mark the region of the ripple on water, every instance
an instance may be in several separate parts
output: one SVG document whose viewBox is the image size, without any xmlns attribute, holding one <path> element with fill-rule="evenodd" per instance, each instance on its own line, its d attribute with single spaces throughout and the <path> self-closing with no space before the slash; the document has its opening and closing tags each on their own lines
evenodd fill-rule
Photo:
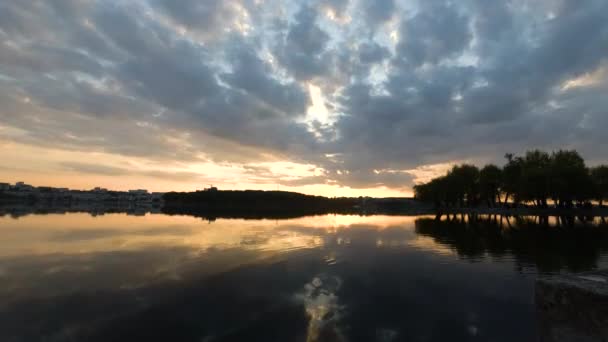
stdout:
<svg viewBox="0 0 608 342">
<path fill-rule="evenodd" d="M 330 266 L 336 265 L 338 262 L 338 261 L 335 256 L 332 256 L 328 255 L 323 258 L 325 263 Z"/>
</svg>

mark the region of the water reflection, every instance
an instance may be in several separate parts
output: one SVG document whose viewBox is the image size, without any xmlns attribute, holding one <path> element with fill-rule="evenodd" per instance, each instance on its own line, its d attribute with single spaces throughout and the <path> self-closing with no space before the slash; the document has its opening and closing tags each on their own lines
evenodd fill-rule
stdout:
<svg viewBox="0 0 608 342">
<path fill-rule="evenodd" d="M 339 277 L 322 274 L 314 277 L 310 283 L 305 284 L 303 293 L 296 297 L 301 299 L 309 319 L 307 331 L 307 337 L 306 341 L 311 342 L 321 340 L 342 341 L 346 340 L 343 332 L 340 327 L 340 321 L 344 313 L 345 306 L 339 304 L 339 299 L 336 293 L 340 290 L 342 281 Z"/>
<path fill-rule="evenodd" d="M 601 219 L 585 219 L 482 216 L 369 216 L 327 215 L 284 220 L 219 219 L 211 223 L 192 216 L 106 214 L 97 218 L 83 212 L 64 215 L 32 215 L 15 219 L 8 217 L 0 218 L 0 282 L 0 339 L 18 341 L 116 341 L 153 340 L 200 341 L 405 341 L 534 340 L 537 335 L 533 299 L 533 279 L 538 272 L 584 271 L 608 264 L 608 229 Z"/>
<path fill-rule="evenodd" d="M 99 216 L 107 214 L 122 213 L 135 216 L 143 216 L 149 213 L 161 213 L 161 207 L 160 203 L 146 203 L 124 202 L 109 203 L 103 202 L 91 202 L 87 201 L 81 202 L 66 202 L 60 201 L 58 202 L 38 202 L 34 203 L 22 202 L 16 202 L 0 203 L 0 216 L 9 216 L 16 218 L 32 215 L 60 214 L 79 213 L 87 213 L 93 216 Z"/>
<path fill-rule="evenodd" d="M 416 220 L 416 233 L 433 238 L 434 242 L 444 245 L 454 250 L 458 255 L 472 260 L 490 257 L 497 259 L 504 258 L 513 258 L 516 269 L 520 272 L 527 270 L 533 272 L 553 273 L 562 271 L 579 272 L 597 268 L 600 257 L 608 252 L 608 226 L 603 218 L 585 217 L 567 217 L 527 216 L 511 217 L 495 215 L 447 215 L 434 218 L 423 218 Z"/>
</svg>

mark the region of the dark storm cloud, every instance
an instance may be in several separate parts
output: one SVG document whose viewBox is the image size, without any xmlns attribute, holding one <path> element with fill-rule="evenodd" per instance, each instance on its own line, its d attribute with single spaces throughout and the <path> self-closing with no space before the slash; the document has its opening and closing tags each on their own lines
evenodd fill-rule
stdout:
<svg viewBox="0 0 608 342">
<path fill-rule="evenodd" d="M 425 164 L 462 160 L 495 160 L 506 152 L 532 148 L 578 148 L 592 162 L 606 159 L 608 115 L 606 102 L 608 53 L 608 3 L 602 0 L 560 1 L 388 1 L 317 0 L 308 2 L 269 0 L 191 1 L 145 0 L 129 2 L 105 1 L 55 0 L 42 2 L 0 1 L 0 124 L 13 130 L 0 130 L 1 139 L 40 146 L 109 153 L 183 162 L 204 158 L 246 162 L 268 155 L 323 167 L 324 173 L 283 184 L 334 183 L 359 187 L 382 185 L 397 187 L 411 183 L 411 176 L 403 171 Z M 305 115 L 312 101 L 308 92 L 309 83 L 320 88 L 331 117 L 312 120 Z M 122 169 L 92 170 L 80 164 L 80 172 L 121 175 Z M 582 79 L 566 87 L 566 81 Z"/>
</svg>

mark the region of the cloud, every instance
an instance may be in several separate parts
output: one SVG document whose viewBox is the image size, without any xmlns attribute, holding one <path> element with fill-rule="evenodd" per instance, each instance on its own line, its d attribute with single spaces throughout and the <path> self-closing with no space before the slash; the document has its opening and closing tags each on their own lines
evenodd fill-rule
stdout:
<svg viewBox="0 0 608 342">
<path fill-rule="evenodd" d="M 293 116 L 300 116 L 304 114 L 310 102 L 308 93 L 304 91 L 303 87 L 297 83 L 293 82 L 282 83 L 278 80 L 271 77 L 272 73 L 272 67 L 262 60 L 253 48 L 240 42 L 235 45 L 234 50 L 231 55 L 232 59 L 232 72 L 223 76 L 221 79 L 233 87 L 233 88 L 241 90 L 258 99 L 273 108 L 279 110 L 279 116 L 281 113 Z"/>
<path fill-rule="evenodd" d="M 565 146 L 582 147 L 581 141 L 587 140 L 579 129 L 582 115 L 563 107 L 554 107 L 554 101 L 562 103 L 553 89 L 565 79 L 596 68 L 599 62 L 606 59 L 606 51 L 596 51 L 596 47 L 603 46 L 604 35 L 589 31 L 585 28 L 599 25 L 603 6 L 598 2 L 588 2 L 582 9 L 546 20 L 540 29 L 531 21 L 524 27 L 511 26 L 508 22 L 519 21 L 524 14 L 505 10 L 502 14 L 510 17 L 495 25 L 477 25 L 475 35 L 487 39 L 500 40 L 499 46 L 485 41 L 471 45 L 473 36 L 468 28 L 472 19 L 484 14 L 478 13 L 460 14 L 464 10 L 454 5 L 434 5 L 430 13 L 424 6 L 414 17 L 402 19 L 402 42 L 398 44 L 393 67 L 384 86 L 388 93 L 373 95 L 373 88 L 365 84 L 352 84 L 347 87 L 341 102 L 348 114 L 340 119 L 337 125 L 341 138 L 335 150 L 342 152 L 343 163 L 352 164 L 356 170 L 370 164 L 403 168 L 461 159 L 497 160 L 504 152 L 534 147 L 557 148 Z M 587 148 L 581 152 L 591 156 L 599 154 L 597 150 Z M 533 42 L 527 41 L 530 30 L 539 37 Z M 585 36 L 583 40 L 575 42 L 573 36 Z M 595 107 L 599 99 L 595 97 L 590 107 Z M 562 59 L 560 51 L 571 51 Z M 475 4 L 474 10 L 487 9 Z M 495 47 L 490 54 L 485 49 Z M 516 35 L 508 30 L 519 30 Z M 511 40 L 514 34 L 519 40 Z M 581 55 L 581 51 L 591 52 Z"/>
<path fill-rule="evenodd" d="M 425 4 L 413 18 L 401 21 L 400 40 L 396 48 L 398 52 L 396 59 L 416 67 L 426 63 L 434 64 L 446 58 L 457 56 L 466 48 L 472 38 L 472 34 L 469 30 L 469 19 L 460 13 L 458 6 L 445 2 L 430 2 Z"/>
<path fill-rule="evenodd" d="M 77 162 L 65 162 L 61 164 L 64 168 L 70 171 L 75 171 L 87 173 L 106 175 L 124 175 L 128 173 L 127 169 L 116 167 L 96 164 L 92 164 Z"/>
<path fill-rule="evenodd" d="M 63 162 L 59 165 L 66 171 L 96 175 L 115 176 L 120 176 L 133 175 L 177 181 L 198 181 L 204 178 L 203 174 L 193 172 L 179 171 L 149 170 L 143 170 L 135 168 L 125 168 L 106 165 L 78 162 Z"/>
<path fill-rule="evenodd" d="M 386 22 L 392 18 L 396 10 L 396 6 L 394 0 L 377 0 L 379 1 L 367 2 L 363 9 L 368 23 L 373 26 Z"/>
<path fill-rule="evenodd" d="M 149 228 L 124 230 L 113 228 L 93 228 L 77 230 L 66 230 L 53 233 L 48 239 L 53 242 L 58 242 L 62 243 L 71 242 L 78 242 L 105 239 L 113 238 L 111 239 L 123 238 L 127 236 L 157 236 L 161 237 L 170 236 L 184 236 L 192 234 L 192 230 L 190 227 L 183 225 L 170 225 L 172 226 L 161 228 Z"/>
<path fill-rule="evenodd" d="M 288 26 L 287 31 L 275 48 L 278 59 L 297 79 L 308 80 L 316 76 L 320 76 L 328 72 L 329 56 L 324 53 L 330 37 L 325 31 L 318 26 L 317 21 L 318 14 L 315 8 L 303 5 L 295 15 L 294 22 Z"/>
<path fill-rule="evenodd" d="M 386 47 L 382 46 L 375 42 L 370 43 L 366 42 L 359 46 L 359 59 L 361 63 L 368 64 L 373 63 L 377 63 L 381 61 L 390 56 L 390 51 Z"/>
<path fill-rule="evenodd" d="M 325 172 L 293 179 L 260 172 L 253 178 L 265 183 L 272 178 L 287 185 L 332 184 L 356 187 L 383 186 L 402 188 L 413 182 L 407 171 L 460 160 L 499 162 L 504 152 L 519 152 L 527 148 L 577 148 L 593 163 L 605 161 L 608 142 L 602 128 L 607 126 L 605 69 L 608 62 L 608 4 L 600 0 L 585 0 L 573 5 L 568 2 L 516 0 L 510 3 L 477 0 L 428 2 L 320 0 L 303 3 L 296 1 L 181 1 L 151 0 L 131 2 L 59 0 L 46 2 L 8 1 L 0 2 L 0 128 L 2 141 L 73 151 L 106 153 L 167 163 L 229 162 L 242 166 L 257 161 L 288 161 L 315 166 Z M 94 166 L 64 164 L 64 171 L 122 176 L 123 165 Z M 320 99 L 329 112 L 323 123 L 308 115 L 311 85 L 320 90 Z M 196 175 L 180 174 L 172 177 L 196 180 Z"/>
<path fill-rule="evenodd" d="M 177 1 L 165 0 L 158 0 L 152 3 L 159 6 L 167 16 L 173 19 L 176 24 L 185 26 L 189 29 L 196 30 L 207 33 L 216 33 L 225 23 L 230 21 L 237 15 L 231 5 L 231 1 L 217 0 L 196 1 L 196 0 Z"/>
</svg>

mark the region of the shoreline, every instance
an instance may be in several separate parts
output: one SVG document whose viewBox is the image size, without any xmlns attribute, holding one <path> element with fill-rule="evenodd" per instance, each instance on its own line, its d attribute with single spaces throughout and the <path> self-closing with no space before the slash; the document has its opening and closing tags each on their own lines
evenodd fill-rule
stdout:
<svg viewBox="0 0 608 342">
<path fill-rule="evenodd" d="M 243 218 L 247 219 L 266 218 L 282 219 L 321 215 L 346 215 L 369 216 L 379 215 L 394 216 L 416 216 L 473 215 L 515 217 L 521 216 L 560 217 L 595 217 L 608 218 L 608 207 L 578 208 L 511 208 L 499 207 L 491 208 L 487 207 L 465 208 L 434 208 L 421 202 L 412 202 L 408 205 L 400 206 L 386 206 L 378 205 L 346 208 L 326 207 L 322 205 L 311 207 L 295 205 L 272 206 L 268 207 L 261 206 L 229 207 L 208 207 L 189 204 L 179 205 L 165 203 L 156 205 L 142 205 L 135 203 L 113 203 L 95 202 L 67 203 L 39 202 L 35 203 L 19 202 L 0 203 L 0 216 L 9 215 L 16 217 L 32 214 L 39 214 L 81 212 L 102 215 L 106 213 L 126 213 L 134 215 L 144 215 L 148 213 L 154 213 L 172 215 L 186 215 L 208 219 L 221 218 Z"/>
<path fill-rule="evenodd" d="M 608 217 L 608 207 L 595 207 L 591 208 L 519 208 L 445 208 L 433 209 L 433 212 L 437 214 L 466 214 L 489 215 L 514 216 L 583 216 Z"/>
</svg>

